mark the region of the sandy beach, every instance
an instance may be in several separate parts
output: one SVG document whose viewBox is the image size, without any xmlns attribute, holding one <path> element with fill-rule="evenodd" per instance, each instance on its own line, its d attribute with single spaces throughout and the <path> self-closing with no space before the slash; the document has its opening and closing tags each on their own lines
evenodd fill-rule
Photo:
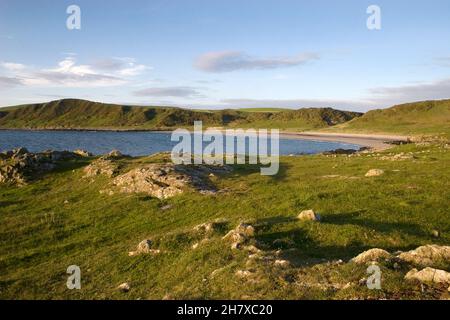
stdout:
<svg viewBox="0 0 450 320">
<path fill-rule="evenodd" d="M 341 142 L 360 145 L 364 147 L 369 147 L 375 150 L 380 151 L 385 150 L 393 146 L 392 142 L 408 142 L 408 136 L 390 135 L 360 134 L 331 133 L 313 132 L 304 132 L 300 133 L 296 132 L 281 132 L 280 136 L 287 138 L 296 138 L 305 140 L 326 141 L 337 142 Z"/>
</svg>

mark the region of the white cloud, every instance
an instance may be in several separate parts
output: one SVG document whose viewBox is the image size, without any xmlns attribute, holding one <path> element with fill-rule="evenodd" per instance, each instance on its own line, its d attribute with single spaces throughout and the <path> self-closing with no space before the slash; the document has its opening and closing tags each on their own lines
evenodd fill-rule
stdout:
<svg viewBox="0 0 450 320">
<path fill-rule="evenodd" d="M 135 59 L 126 57 L 127 58 L 110 58 L 97 61 L 92 65 L 100 70 L 111 72 L 115 72 L 123 76 L 135 76 L 140 74 L 152 68 L 144 65 L 136 63 Z"/>
<path fill-rule="evenodd" d="M 0 64 L 9 74 L 13 79 L 18 79 L 22 84 L 30 86 L 49 86 L 80 87 L 78 88 L 89 87 L 117 86 L 128 82 L 132 77 L 143 72 L 149 68 L 144 65 L 138 64 L 130 58 L 120 60 L 116 59 L 115 66 L 113 58 L 109 63 L 87 65 L 89 64 L 78 64 L 74 55 L 65 58 L 52 68 L 36 68 L 17 63 L 7 62 Z"/>
<path fill-rule="evenodd" d="M 198 57 L 194 63 L 194 66 L 198 69 L 203 71 L 216 73 L 225 72 L 229 72 L 239 70 L 266 69 L 271 69 L 296 66 L 305 64 L 312 61 L 320 59 L 318 53 L 304 53 L 291 57 L 265 58 L 256 58 L 239 51 L 220 51 L 218 52 L 208 52 Z"/>
<path fill-rule="evenodd" d="M 3 68 L 8 70 L 11 71 L 16 71 L 25 69 L 25 65 L 18 63 L 6 62 L 4 62 L 0 64 Z"/>
</svg>

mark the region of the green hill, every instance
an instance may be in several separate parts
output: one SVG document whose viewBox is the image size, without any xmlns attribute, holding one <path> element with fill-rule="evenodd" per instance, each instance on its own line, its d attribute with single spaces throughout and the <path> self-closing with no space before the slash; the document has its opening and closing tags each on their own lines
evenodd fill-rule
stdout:
<svg viewBox="0 0 450 320">
<path fill-rule="evenodd" d="M 442 134 L 450 136 L 450 100 L 438 100 L 434 101 L 427 101 L 403 104 L 386 109 L 369 111 L 361 117 L 356 118 L 346 123 L 340 124 L 332 128 L 332 131 L 340 131 L 374 133 L 388 133 L 411 134 Z"/>
<path fill-rule="evenodd" d="M 45 103 L 33 104 L 4 108 L 0 110 L 0 128 L 45 129 L 135 129 L 159 130 L 177 127 L 191 127 L 194 121 L 201 120 L 205 126 L 226 127 L 236 127 L 275 128 L 301 130 L 319 129 L 345 122 L 361 115 L 360 113 L 343 111 L 327 108 L 311 108 L 295 110 L 258 111 L 220 110 L 207 112 L 168 107 L 147 107 L 107 104 L 75 99 L 66 99 Z"/>
</svg>

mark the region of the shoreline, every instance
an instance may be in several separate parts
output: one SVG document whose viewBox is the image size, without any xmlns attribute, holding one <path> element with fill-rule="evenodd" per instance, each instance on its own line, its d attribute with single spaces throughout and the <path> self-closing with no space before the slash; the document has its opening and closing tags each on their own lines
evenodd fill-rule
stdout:
<svg viewBox="0 0 450 320">
<path fill-rule="evenodd" d="M 396 135 L 366 134 L 338 133 L 308 132 L 310 131 L 300 132 L 284 131 L 280 130 L 280 138 L 295 139 L 323 142 L 337 142 L 351 144 L 370 148 L 375 151 L 382 151 L 390 148 L 397 143 L 406 143 L 410 140 L 408 136 Z M 169 133 L 173 131 L 169 129 L 139 129 L 95 128 L 44 128 L 40 129 L 30 128 L 29 129 L 23 128 L 0 128 L 0 131 L 56 131 L 79 132 L 142 132 L 165 133 Z M 227 129 L 220 129 L 218 130 L 222 132 Z"/>
<path fill-rule="evenodd" d="M 390 135 L 368 134 L 358 134 L 336 133 L 308 132 L 280 132 L 280 136 L 296 138 L 304 140 L 348 143 L 370 148 L 375 151 L 382 151 L 390 148 L 397 143 L 409 143 L 409 137 L 400 135 Z"/>
</svg>

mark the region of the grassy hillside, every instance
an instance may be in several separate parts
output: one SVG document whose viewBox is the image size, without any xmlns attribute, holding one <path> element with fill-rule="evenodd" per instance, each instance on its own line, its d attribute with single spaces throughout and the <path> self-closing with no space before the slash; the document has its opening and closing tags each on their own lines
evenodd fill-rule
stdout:
<svg viewBox="0 0 450 320">
<path fill-rule="evenodd" d="M 183 299 L 326 299 L 383 298 L 392 299 L 448 297 L 447 286 L 437 291 L 431 287 L 405 281 L 404 276 L 411 266 L 381 262 L 382 290 L 369 290 L 360 280 L 367 277 L 366 266 L 346 262 L 366 249 L 377 247 L 391 252 L 408 250 L 430 243 L 450 245 L 450 219 L 448 207 L 448 189 L 450 152 L 445 147 L 404 145 L 380 154 L 328 157 L 321 155 L 282 158 L 280 174 L 273 177 L 261 176 L 257 167 L 237 165 L 232 173 L 214 177 L 213 182 L 223 193 L 212 196 L 189 192 L 164 201 L 141 194 L 100 194 L 109 184 L 108 177 L 98 177 L 91 181 L 82 178 L 83 168 L 91 159 L 68 162 L 55 173 L 48 174 L 38 181 L 20 188 L 0 186 L 0 299 Z M 255 237 L 261 259 L 251 259 L 245 250 L 231 250 L 229 242 L 222 240 L 222 236 L 243 220 L 257 226 Z M 162 252 L 157 255 L 127 256 L 140 241 L 149 237 Z M 81 268 L 82 290 L 66 290 L 67 266 L 76 264 Z M 207 237 L 194 231 L 194 226 L 223 218 L 227 224 Z M 311 208 L 322 215 L 322 222 L 301 221 L 295 218 L 300 211 Z M 158 161 L 155 157 L 124 159 L 124 167 Z M 371 168 L 385 169 L 385 175 L 369 178 L 363 176 Z M 289 260 L 290 266 L 278 266 L 263 257 Z M 126 281 L 132 286 L 128 293 L 120 292 L 116 286 Z M 392 154 L 411 154 L 412 159 L 392 161 Z M 432 230 L 440 230 L 441 236 L 437 238 L 432 235 Z M 450 265 L 440 267 L 450 271 Z"/>
<path fill-rule="evenodd" d="M 443 134 L 450 137 L 450 100 L 442 100 L 438 101 L 427 101 L 403 104 L 386 109 L 369 111 L 361 117 L 352 120 L 332 128 L 332 131 L 387 133 L 416 134 Z"/>
<path fill-rule="evenodd" d="M 178 108 L 128 106 L 98 103 L 89 101 L 72 99 L 64 99 L 47 103 L 26 105 L 1 109 L 0 118 L 0 128 L 51 128 L 56 129 L 72 128 L 135 129 L 163 129 L 177 127 L 191 127 L 195 120 L 202 120 L 205 126 L 252 127 L 275 128 L 301 130 L 318 129 L 341 123 L 360 115 L 359 113 L 342 111 L 326 108 L 314 108 L 295 110 L 274 110 L 270 111 L 258 110 L 254 111 L 250 110 L 241 111 L 239 110 L 197 111 Z"/>
</svg>

